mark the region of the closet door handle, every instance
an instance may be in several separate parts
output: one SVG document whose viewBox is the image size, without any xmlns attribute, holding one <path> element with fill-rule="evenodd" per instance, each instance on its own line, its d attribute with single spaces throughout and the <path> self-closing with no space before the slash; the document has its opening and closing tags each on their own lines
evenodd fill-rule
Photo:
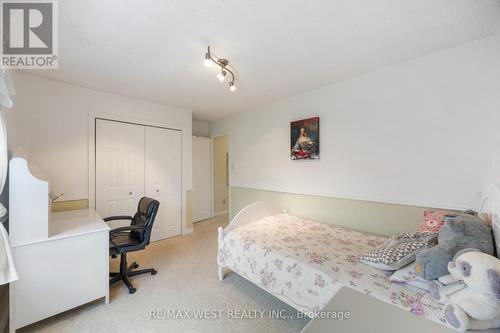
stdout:
<svg viewBox="0 0 500 333">
<path fill-rule="evenodd" d="M 129 195 L 132 195 L 133 193 L 134 192 L 129 192 Z"/>
<path fill-rule="evenodd" d="M 155 191 L 158 193 L 161 191 L 158 189 Z"/>
</svg>

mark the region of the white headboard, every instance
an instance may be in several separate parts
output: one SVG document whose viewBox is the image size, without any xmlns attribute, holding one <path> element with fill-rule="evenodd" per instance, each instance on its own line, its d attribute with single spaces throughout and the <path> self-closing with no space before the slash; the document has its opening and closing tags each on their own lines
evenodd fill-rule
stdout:
<svg viewBox="0 0 500 333">
<path fill-rule="evenodd" d="M 497 257 L 500 257 L 500 186 L 496 184 L 491 184 L 486 190 L 483 194 L 480 206 L 478 211 L 481 213 L 487 213 L 492 222 L 492 226 L 495 244 Z"/>
</svg>

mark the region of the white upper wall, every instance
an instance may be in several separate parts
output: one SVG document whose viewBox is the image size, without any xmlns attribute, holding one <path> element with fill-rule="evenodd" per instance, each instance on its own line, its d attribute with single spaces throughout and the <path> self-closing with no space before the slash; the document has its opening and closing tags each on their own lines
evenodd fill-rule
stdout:
<svg viewBox="0 0 500 333">
<path fill-rule="evenodd" d="M 408 0 L 404 1 L 386 0 L 367 1 L 340 0 L 328 1 L 284 0 L 236 1 L 218 0 L 188 1 L 184 0 L 152 1 L 123 0 L 117 1 L 89 0 L 62 0 L 58 2 L 59 47 L 61 59 L 58 71 L 36 71 L 37 75 L 127 96 L 191 109 L 198 120 L 213 121 L 230 114 L 357 76 L 380 68 L 485 37 L 493 33 L 496 25 L 500 20 L 500 0 Z M 213 66 L 208 70 L 202 64 L 208 44 L 216 56 L 228 59 L 235 72 L 237 92 L 229 93 L 228 80 L 221 84 L 215 77 L 220 70 Z"/>
<path fill-rule="evenodd" d="M 495 73 L 494 37 L 489 37 L 410 61 L 404 62 L 339 83 L 247 111 L 211 124 L 211 135 L 231 132 L 231 158 L 232 162 L 231 185 L 245 187 L 297 193 L 436 207 L 461 208 L 476 207 L 479 193 L 492 178 L 493 168 L 493 113 L 499 110 L 498 91 L 494 89 Z M 321 156 L 319 161 L 290 161 L 289 122 L 314 116 L 320 116 L 320 144 Z"/>
<path fill-rule="evenodd" d="M 208 137 L 209 135 L 209 127 L 208 123 L 199 121 L 192 120 L 192 135 L 195 136 Z"/>
<path fill-rule="evenodd" d="M 14 98 L 14 109 L 7 111 L 7 127 L 9 138 L 9 150 L 16 152 L 19 148 L 50 177 L 51 192 L 55 194 L 64 193 L 64 200 L 89 198 L 88 188 L 89 118 L 90 113 L 118 115 L 138 121 L 153 122 L 175 125 L 183 127 L 183 162 L 183 190 L 191 189 L 191 166 L 192 162 L 191 147 L 192 115 L 191 111 L 119 96 L 20 73 L 14 72 L 12 76 L 16 91 Z"/>
</svg>

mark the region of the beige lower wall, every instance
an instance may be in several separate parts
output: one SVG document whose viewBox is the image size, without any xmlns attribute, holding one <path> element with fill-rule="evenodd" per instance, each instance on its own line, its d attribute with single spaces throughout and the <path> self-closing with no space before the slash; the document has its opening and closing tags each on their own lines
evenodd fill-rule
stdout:
<svg viewBox="0 0 500 333">
<path fill-rule="evenodd" d="M 231 219 L 240 210 L 247 205 L 256 201 L 265 201 L 271 203 L 280 209 L 287 209 L 290 214 L 300 216 L 321 222 L 337 225 L 351 229 L 384 236 L 389 236 L 399 232 L 406 232 L 413 231 L 418 224 L 423 220 L 423 212 L 429 208 L 354 200 L 278 192 L 236 187 L 231 187 Z"/>
</svg>

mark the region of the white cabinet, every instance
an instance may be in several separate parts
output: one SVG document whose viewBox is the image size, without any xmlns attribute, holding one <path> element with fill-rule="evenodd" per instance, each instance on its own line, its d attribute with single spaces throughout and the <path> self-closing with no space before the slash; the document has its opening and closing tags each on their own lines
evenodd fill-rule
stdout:
<svg viewBox="0 0 500 333">
<path fill-rule="evenodd" d="M 105 297 L 107 304 L 109 295 L 109 227 L 95 211 L 87 209 L 81 210 L 53 213 L 49 222 L 50 236 L 43 240 L 25 243 L 11 247 L 19 276 L 19 280 L 10 284 L 10 319 L 11 333 L 17 329 L 100 298 Z"/>
<path fill-rule="evenodd" d="M 193 152 L 193 221 L 195 222 L 213 217 L 212 208 L 212 193 L 211 150 L 211 142 L 210 138 L 200 137 L 193 137 L 193 144 L 192 148 Z"/>
<path fill-rule="evenodd" d="M 158 240 L 181 234 L 181 211 L 182 207 L 181 190 L 181 131 L 100 119 L 96 119 L 96 209 L 102 216 L 123 215 L 132 215 L 136 212 L 139 199 L 144 196 L 154 198 L 160 202 L 160 208 L 153 227 L 152 240 Z M 118 221 L 110 225 L 114 227 L 126 225 L 129 221 Z"/>
</svg>

